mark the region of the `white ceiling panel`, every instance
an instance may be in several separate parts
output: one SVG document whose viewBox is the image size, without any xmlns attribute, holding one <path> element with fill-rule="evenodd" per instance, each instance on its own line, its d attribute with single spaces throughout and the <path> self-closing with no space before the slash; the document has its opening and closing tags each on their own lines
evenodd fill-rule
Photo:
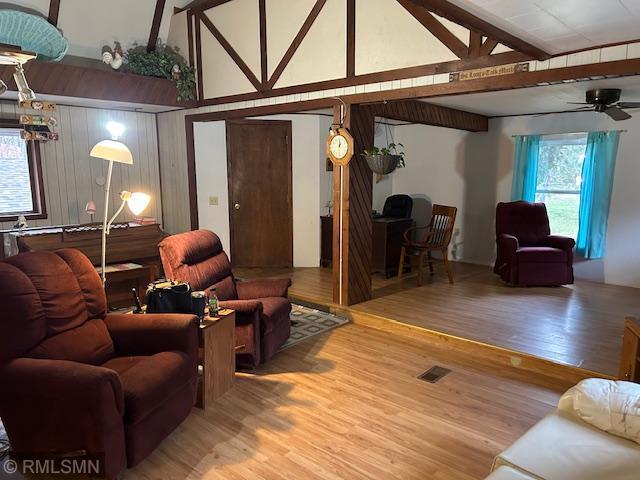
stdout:
<svg viewBox="0 0 640 480">
<path fill-rule="evenodd" d="M 541 48 L 549 53 L 555 54 L 607 44 L 640 39 L 640 0 L 450 0 L 451 2 L 500 28 Z"/>
<path fill-rule="evenodd" d="M 571 105 L 567 102 L 584 102 L 586 90 L 597 88 L 618 88 L 622 89 L 621 101 L 640 101 L 640 75 L 620 78 L 596 80 L 502 91 L 423 99 L 425 102 L 449 107 L 489 116 L 501 116 L 545 113 L 562 111 L 580 107 L 580 105 Z"/>
</svg>

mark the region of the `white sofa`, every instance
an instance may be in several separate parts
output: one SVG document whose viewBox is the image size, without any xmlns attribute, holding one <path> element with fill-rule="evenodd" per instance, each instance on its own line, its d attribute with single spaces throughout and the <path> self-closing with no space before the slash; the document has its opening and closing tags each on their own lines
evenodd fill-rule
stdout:
<svg viewBox="0 0 640 480">
<path fill-rule="evenodd" d="M 495 458 L 491 475 L 486 478 L 493 480 L 640 480 L 640 444 L 615 436 L 593 427 L 571 414 L 556 410 L 549 414 L 512 445 Z"/>
</svg>

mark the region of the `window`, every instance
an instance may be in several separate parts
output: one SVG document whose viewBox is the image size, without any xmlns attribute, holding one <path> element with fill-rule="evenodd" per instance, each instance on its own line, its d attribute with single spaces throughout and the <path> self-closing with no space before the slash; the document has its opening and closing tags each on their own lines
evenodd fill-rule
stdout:
<svg viewBox="0 0 640 480">
<path fill-rule="evenodd" d="M 46 218 L 43 194 L 41 187 L 39 145 L 35 142 L 28 142 L 22 139 L 20 135 L 21 130 L 14 121 L 0 121 L 0 221 L 16 220 L 17 216 L 22 214 L 29 218 Z"/>
<path fill-rule="evenodd" d="M 580 198 L 581 176 L 587 141 L 587 134 L 576 134 L 549 135 L 541 138 L 540 142 L 536 194 L 536 202 L 544 202 L 547 207 L 552 234 L 568 236 L 573 238 L 577 238 Z"/>
</svg>

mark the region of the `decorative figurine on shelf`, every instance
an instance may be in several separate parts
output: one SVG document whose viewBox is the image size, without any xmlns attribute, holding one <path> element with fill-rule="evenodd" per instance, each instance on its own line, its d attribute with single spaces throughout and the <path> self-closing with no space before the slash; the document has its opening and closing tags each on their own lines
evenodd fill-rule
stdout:
<svg viewBox="0 0 640 480">
<path fill-rule="evenodd" d="M 123 65 L 123 60 L 124 54 L 121 46 L 119 42 L 115 42 L 114 48 L 112 49 L 108 46 L 103 46 L 102 51 L 102 60 L 104 64 L 110 65 L 112 69 L 117 70 Z"/>
<path fill-rule="evenodd" d="M 14 225 L 14 228 L 18 229 L 20 233 L 25 228 L 27 228 L 27 221 L 25 216 L 23 215 L 19 215 L 17 221 Z"/>
</svg>

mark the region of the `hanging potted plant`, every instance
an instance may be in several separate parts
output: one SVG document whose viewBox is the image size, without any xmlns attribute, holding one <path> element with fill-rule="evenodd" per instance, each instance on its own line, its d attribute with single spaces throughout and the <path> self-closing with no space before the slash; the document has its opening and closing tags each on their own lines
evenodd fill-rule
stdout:
<svg viewBox="0 0 640 480">
<path fill-rule="evenodd" d="M 364 150 L 363 155 L 370 169 L 375 173 L 379 175 L 385 175 L 391 173 L 397 168 L 405 167 L 404 152 L 398 148 L 405 148 L 402 144 L 391 143 L 382 148 L 374 147 L 369 150 Z"/>
</svg>

